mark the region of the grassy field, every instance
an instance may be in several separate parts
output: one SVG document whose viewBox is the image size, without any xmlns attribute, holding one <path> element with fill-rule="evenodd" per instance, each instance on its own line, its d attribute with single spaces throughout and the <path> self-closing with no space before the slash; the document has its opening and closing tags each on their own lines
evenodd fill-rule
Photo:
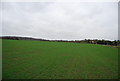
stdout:
<svg viewBox="0 0 120 81">
<path fill-rule="evenodd" d="M 3 40 L 2 59 L 3 63 L 2 78 L 5 79 L 117 79 L 118 77 L 118 49 L 116 48 L 106 46 L 91 44 L 70 43 L 60 42 L 37 41 L 22 40 Z"/>
</svg>

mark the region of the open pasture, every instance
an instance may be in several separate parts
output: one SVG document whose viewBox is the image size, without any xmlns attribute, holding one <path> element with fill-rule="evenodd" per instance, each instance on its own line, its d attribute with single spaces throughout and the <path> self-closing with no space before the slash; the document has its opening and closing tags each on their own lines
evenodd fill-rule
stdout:
<svg viewBox="0 0 120 81">
<path fill-rule="evenodd" d="M 112 47 L 99 45 L 91 44 L 72 43 L 58 42 L 39 41 L 21 40 L 2 40 L 2 65 L 2 78 L 5 79 L 117 79 L 118 77 L 118 49 Z"/>
</svg>

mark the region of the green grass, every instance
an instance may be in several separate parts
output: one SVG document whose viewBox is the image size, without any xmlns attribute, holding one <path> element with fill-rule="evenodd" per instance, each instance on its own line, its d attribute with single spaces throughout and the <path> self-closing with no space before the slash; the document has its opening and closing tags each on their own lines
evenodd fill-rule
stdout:
<svg viewBox="0 0 120 81">
<path fill-rule="evenodd" d="M 2 80 L 2 40 L 0 38 L 0 80 Z"/>
<path fill-rule="evenodd" d="M 2 78 L 5 79 L 117 79 L 118 77 L 118 49 L 116 48 L 106 46 L 91 44 L 70 43 L 60 42 L 37 41 L 20 40 L 3 40 L 2 44 L 3 44 L 2 54 L 3 62 Z"/>
</svg>

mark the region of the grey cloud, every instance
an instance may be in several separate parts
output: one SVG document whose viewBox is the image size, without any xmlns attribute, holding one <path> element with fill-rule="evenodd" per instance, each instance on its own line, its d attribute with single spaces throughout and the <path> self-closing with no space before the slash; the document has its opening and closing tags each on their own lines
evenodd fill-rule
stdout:
<svg viewBox="0 0 120 81">
<path fill-rule="evenodd" d="M 117 23 L 118 18 L 117 3 L 111 2 L 97 3 L 93 2 L 85 3 L 76 3 L 58 2 L 54 2 L 56 3 L 50 2 L 51 3 L 45 2 L 47 3 L 39 2 L 41 3 L 27 2 L 18 3 L 12 2 L 8 2 L 6 3 L 2 3 L 2 15 L 3 19 L 2 20 L 3 26 L 2 24 L 3 30 L 2 36 L 3 35 L 10 35 L 25 36 L 29 36 L 41 38 L 54 39 L 70 39 L 72 40 L 77 39 L 94 38 L 103 39 L 101 38 L 113 40 L 118 39 L 118 21 Z"/>
</svg>

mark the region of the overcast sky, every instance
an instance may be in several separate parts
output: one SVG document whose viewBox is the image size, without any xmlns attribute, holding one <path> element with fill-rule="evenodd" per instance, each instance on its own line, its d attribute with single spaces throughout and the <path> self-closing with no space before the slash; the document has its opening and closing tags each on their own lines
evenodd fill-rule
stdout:
<svg viewBox="0 0 120 81">
<path fill-rule="evenodd" d="M 116 2 L 6 2 L 2 3 L 2 13 L 2 35 L 9 36 L 9 35 L 16 36 L 27 36 L 40 38 L 51 39 L 61 39 L 74 40 L 89 39 L 105 39 L 114 40 L 118 39 L 118 3 Z"/>
</svg>

